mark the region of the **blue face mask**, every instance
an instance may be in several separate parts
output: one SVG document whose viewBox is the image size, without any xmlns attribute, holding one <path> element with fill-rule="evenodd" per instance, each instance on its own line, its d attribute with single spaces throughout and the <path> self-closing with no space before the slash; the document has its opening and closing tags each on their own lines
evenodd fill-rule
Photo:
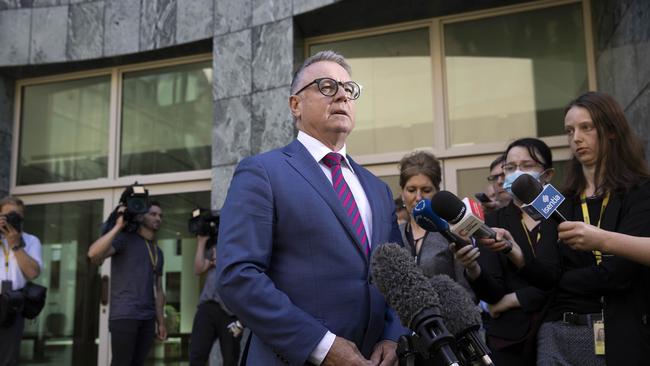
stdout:
<svg viewBox="0 0 650 366">
<path fill-rule="evenodd" d="M 532 176 L 534 178 L 539 181 L 540 179 L 541 174 L 542 173 L 533 171 L 529 172 L 524 172 L 518 169 L 516 171 L 505 176 L 503 187 L 510 195 L 513 195 L 512 190 L 512 185 L 515 180 L 522 175 L 525 174 Z"/>
</svg>

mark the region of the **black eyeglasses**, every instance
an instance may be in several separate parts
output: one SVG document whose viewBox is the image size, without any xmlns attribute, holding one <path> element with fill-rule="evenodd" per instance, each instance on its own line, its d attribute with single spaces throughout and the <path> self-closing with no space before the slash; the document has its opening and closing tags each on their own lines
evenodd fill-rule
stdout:
<svg viewBox="0 0 650 366">
<path fill-rule="evenodd" d="M 298 94 L 313 84 L 317 84 L 319 90 L 322 95 L 326 96 L 331 97 L 337 94 L 339 85 L 343 87 L 346 97 L 351 100 L 355 100 L 359 98 L 361 91 L 362 87 L 354 81 L 339 82 L 331 78 L 318 78 L 309 83 L 295 93 L 293 94 L 297 95 Z"/>
</svg>

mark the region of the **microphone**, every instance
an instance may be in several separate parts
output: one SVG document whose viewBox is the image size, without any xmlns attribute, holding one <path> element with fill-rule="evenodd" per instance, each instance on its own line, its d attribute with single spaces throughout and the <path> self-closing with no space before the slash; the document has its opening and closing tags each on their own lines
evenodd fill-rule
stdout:
<svg viewBox="0 0 650 366">
<path fill-rule="evenodd" d="M 523 204 L 520 208 L 532 218 L 536 220 L 547 219 L 552 216 L 558 224 L 567 220 L 557 209 L 566 198 L 556 189 L 552 185 L 548 184 L 544 186 L 536 179 L 530 175 L 526 174 L 522 174 L 512 183 L 512 192 Z"/>
<path fill-rule="evenodd" d="M 450 231 L 449 224 L 434 212 L 431 206 L 431 201 L 427 199 L 421 199 L 413 209 L 413 216 L 417 224 L 426 231 L 439 233 L 450 243 L 456 243 L 458 249 L 466 245 L 470 245 L 471 243 Z"/>
<path fill-rule="evenodd" d="M 483 222 L 483 213 L 479 204 L 472 200 L 466 198 L 462 201 L 451 192 L 443 190 L 435 194 L 431 200 L 431 204 L 434 212 L 451 225 L 451 231 L 458 235 L 463 231 L 476 238 L 488 238 L 496 240 L 496 232 Z M 509 245 L 501 251 L 505 254 L 511 252 L 512 244 L 508 240 L 503 239 Z"/>
<path fill-rule="evenodd" d="M 380 246 L 374 250 L 371 259 L 372 275 L 380 292 L 385 296 L 387 302 L 397 313 L 402 323 L 414 331 L 420 339 L 423 347 L 427 350 L 429 358 L 436 360 L 436 365 L 455 366 L 460 366 L 458 359 L 452 348 L 454 338 L 444 325 L 440 312 L 439 299 L 429 280 L 415 264 L 409 253 L 396 243 L 387 243 Z"/>
<path fill-rule="evenodd" d="M 438 274 L 431 277 L 431 283 L 438 296 L 441 306 L 441 314 L 447 325 L 449 330 L 457 339 L 456 345 L 463 365 L 469 365 L 475 362 L 479 362 L 485 366 L 494 366 L 489 354 L 491 352 L 480 336 L 479 332 L 481 325 L 481 316 L 478 307 L 474 304 L 466 290 L 459 284 L 446 275 L 442 274 Z"/>
</svg>

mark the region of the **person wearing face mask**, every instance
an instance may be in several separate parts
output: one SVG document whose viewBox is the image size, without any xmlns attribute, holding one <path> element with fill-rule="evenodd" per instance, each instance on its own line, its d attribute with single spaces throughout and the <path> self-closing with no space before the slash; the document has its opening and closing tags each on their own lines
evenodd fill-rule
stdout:
<svg viewBox="0 0 650 366">
<path fill-rule="evenodd" d="M 423 199 L 430 199 L 440 190 L 441 176 L 441 167 L 439 161 L 433 154 L 422 151 L 417 151 L 406 155 L 402 158 L 399 164 L 400 175 L 399 182 L 401 189 L 401 196 L 409 216 L 409 221 L 400 224 L 400 230 L 404 244 L 410 251 L 416 263 L 428 278 L 438 274 L 445 274 L 463 286 L 474 299 L 476 297 L 463 275 L 464 267 L 455 261 L 453 254 L 449 249 L 449 245 L 446 239 L 440 234 L 436 232 L 428 232 L 419 226 L 412 216 L 413 209 L 418 202 Z"/>
<path fill-rule="evenodd" d="M 486 333 L 488 345 L 493 352 L 493 361 L 498 365 L 534 365 L 536 353 L 536 334 L 552 287 L 560 272 L 556 226 L 551 222 L 534 220 L 520 209 L 521 203 L 515 197 L 510 204 L 486 216 L 486 224 L 496 229 L 498 241 L 487 239 L 480 241 L 480 246 L 476 248 L 468 246 L 459 249 L 455 256 L 466 268 L 465 275 L 480 300 L 487 302 L 491 318 Z M 533 138 L 522 138 L 511 143 L 506 149 L 503 170 L 505 174 L 504 188 L 511 193 L 512 182 L 523 174 L 529 174 L 544 184 L 549 182 L 554 174 L 551 151 L 543 141 Z M 504 236 L 514 244 L 508 255 L 501 253 Z"/>
</svg>

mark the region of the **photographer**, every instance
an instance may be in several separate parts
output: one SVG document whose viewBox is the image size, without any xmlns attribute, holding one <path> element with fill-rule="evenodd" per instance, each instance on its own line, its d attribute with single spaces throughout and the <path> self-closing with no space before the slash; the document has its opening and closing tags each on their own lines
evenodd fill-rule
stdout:
<svg viewBox="0 0 650 366">
<path fill-rule="evenodd" d="M 219 218 L 218 214 L 212 213 L 208 210 L 196 210 L 189 222 L 190 231 L 197 236 L 197 246 L 194 265 L 196 275 L 201 275 L 207 272 L 204 286 L 200 297 L 200 301 L 194 319 L 190 343 L 190 366 L 206 366 L 212 346 L 217 338 L 220 343 L 222 357 L 224 366 L 236 366 L 239 360 L 240 346 L 240 338 L 243 328 L 236 318 L 223 304 L 216 290 L 216 243 Z"/>
<path fill-rule="evenodd" d="M 24 206 L 23 201 L 10 195 L 0 200 L 0 233 L 2 237 L 2 261 L 4 265 L 4 270 L 0 270 L 1 289 L 2 293 L 6 291 L 21 290 L 29 280 L 34 280 L 40 273 L 42 267 L 41 252 L 41 244 L 38 238 L 22 231 L 22 223 L 24 216 Z M 18 359 L 20 342 L 22 338 L 24 323 L 24 316 L 20 314 L 8 314 L 0 325 L 0 365 L 18 365 Z M 5 302 L 6 297 L 3 295 L 2 307 L 10 307 L 9 303 Z M 9 309 L 2 309 L 2 313 Z"/>
<path fill-rule="evenodd" d="M 100 264 L 106 257 L 111 257 L 111 286 L 109 328 L 111 334 L 112 366 L 130 365 L 143 365 L 153 342 L 154 332 L 160 340 L 165 340 L 167 333 L 163 317 L 163 309 L 165 301 L 161 278 L 163 271 L 163 253 L 157 245 L 156 236 L 162 221 L 162 210 L 158 202 L 148 202 L 148 195 L 142 186 L 135 185 L 127 188 L 123 194 L 118 207 L 111 216 L 115 218 L 113 226 L 90 246 L 88 256 L 93 263 Z"/>
</svg>

